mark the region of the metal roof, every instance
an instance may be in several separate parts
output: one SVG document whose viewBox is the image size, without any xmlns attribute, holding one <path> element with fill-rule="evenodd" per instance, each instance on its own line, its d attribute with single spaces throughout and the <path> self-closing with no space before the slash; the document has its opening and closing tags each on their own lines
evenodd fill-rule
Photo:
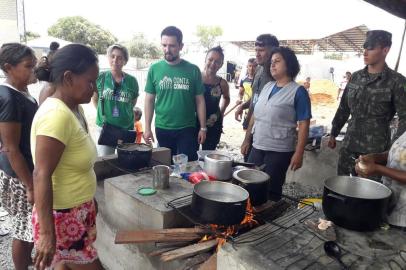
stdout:
<svg viewBox="0 0 406 270">
<path fill-rule="evenodd" d="M 311 54 L 316 50 L 324 52 L 350 52 L 363 53 L 363 44 L 366 37 L 366 33 L 369 29 L 364 25 L 360 25 L 328 36 L 322 38 L 314 39 L 295 39 L 279 40 L 281 46 L 287 46 L 294 50 L 298 54 Z M 247 51 L 252 52 L 255 50 L 255 41 L 232 41 L 230 42 L 238 46 Z"/>
<path fill-rule="evenodd" d="M 406 0 L 363 0 L 365 1 L 380 8 L 385 10 L 390 13 L 401 18 L 406 19 Z"/>
</svg>

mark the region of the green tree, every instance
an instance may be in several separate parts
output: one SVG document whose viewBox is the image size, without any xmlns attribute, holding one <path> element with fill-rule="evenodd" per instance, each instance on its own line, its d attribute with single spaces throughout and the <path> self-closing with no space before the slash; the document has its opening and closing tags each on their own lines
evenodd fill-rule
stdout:
<svg viewBox="0 0 406 270">
<path fill-rule="evenodd" d="M 48 34 L 65 40 L 77 43 L 85 44 L 93 48 L 96 52 L 101 54 L 105 53 L 109 45 L 111 45 L 117 41 L 117 38 L 108 31 L 103 29 L 102 27 L 93 23 L 82 17 L 78 16 L 74 16 L 72 17 L 65 17 L 61 18 L 53 25 L 48 29 Z"/>
<path fill-rule="evenodd" d="M 147 59 L 156 59 L 160 58 L 161 54 L 161 53 L 158 47 L 153 43 L 148 41 L 143 34 L 140 33 L 133 36 L 133 37 L 130 41 L 126 43 L 128 49 L 131 56 L 136 57 Z"/>
<path fill-rule="evenodd" d="M 26 31 L 25 36 L 26 34 L 26 39 L 28 40 L 32 40 L 40 37 L 41 36 L 37 33 L 30 31 Z"/>
<path fill-rule="evenodd" d="M 199 39 L 200 44 L 207 50 L 213 47 L 217 37 L 221 36 L 223 33 L 223 29 L 219 26 L 208 26 L 198 25 L 197 28 L 197 32 L 196 34 Z"/>
</svg>

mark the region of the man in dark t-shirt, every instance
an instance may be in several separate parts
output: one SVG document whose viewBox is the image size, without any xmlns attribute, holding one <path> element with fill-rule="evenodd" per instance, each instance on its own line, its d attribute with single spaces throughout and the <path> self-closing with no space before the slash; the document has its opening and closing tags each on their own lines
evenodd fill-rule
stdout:
<svg viewBox="0 0 406 270">
<path fill-rule="evenodd" d="M 252 115 L 255 104 L 258 99 L 260 93 L 265 84 L 271 81 L 270 69 L 270 58 L 272 49 L 279 46 L 279 42 L 277 38 L 270 34 L 263 34 L 258 36 L 255 42 L 256 59 L 258 64 L 252 85 L 252 97 L 246 102 L 240 104 L 235 113 L 235 118 L 237 121 L 241 121 L 242 114 L 245 109 L 249 109 L 247 116 L 245 120 L 248 124 Z M 249 154 L 249 150 L 248 153 L 244 158 L 245 162 L 247 159 Z"/>
</svg>

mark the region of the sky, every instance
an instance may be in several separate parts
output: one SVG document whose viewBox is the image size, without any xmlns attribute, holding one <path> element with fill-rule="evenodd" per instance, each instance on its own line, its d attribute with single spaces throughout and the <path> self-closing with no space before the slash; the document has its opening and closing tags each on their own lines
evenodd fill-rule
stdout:
<svg viewBox="0 0 406 270">
<path fill-rule="evenodd" d="M 158 42 L 161 30 L 168 25 L 175 25 L 183 31 L 185 42 L 198 40 L 195 35 L 197 25 L 218 25 L 222 27 L 223 33 L 221 40 L 225 41 L 238 40 L 254 40 L 257 35 L 264 33 L 271 33 L 282 39 L 320 38 L 347 29 L 364 24 L 370 29 L 384 29 L 393 33 L 393 45 L 388 60 L 393 67 L 399 51 L 401 37 L 405 21 L 362 0 L 225 0 L 206 0 L 202 1 L 192 0 L 151 0 L 147 1 L 119 0 L 108 1 L 102 0 L 25 0 L 26 29 L 44 35 L 49 27 L 62 17 L 69 16 L 82 16 L 112 33 L 121 41 L 129 40 L 135 33 L 144 33 L 149 39 Z M 403 53 L 401 64 L 406 70 L 406 48 Z"/>
</svg>

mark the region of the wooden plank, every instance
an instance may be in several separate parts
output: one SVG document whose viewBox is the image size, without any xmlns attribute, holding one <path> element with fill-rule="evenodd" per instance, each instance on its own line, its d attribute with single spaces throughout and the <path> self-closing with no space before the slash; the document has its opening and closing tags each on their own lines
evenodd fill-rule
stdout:
<svg viewBox="0 0 406 270">
<path fill-rule="evenodd" d="M 207 260 L 202 264 L 200 266 L 198 269 L 199 270 L 217 270 L 217 253 L 215 253 Z"/>
<path fill-rule="evenodd" d="M 203 252 L 210 250 L 217 246 L 218 243 L 216 238 L 208 241 L 202 242 L 177 249 L 163 253 L 160 257 L 161 261 L 167 262 L 168 261 L 173 261 L 171 260 L 186 258 L 197 254 Z"/>
<path fill-rule="evenodd" d="M 125 231 L 118 231 L 115 238 L 115 244 L 143 243 L 150 242 L 183 242 L 196 240 L 200 240 L 204 235 L 208 234 L 212 234 L 212 231 L 208 229 L 198 228 L 177 228 L 173 229 L 169 229 L 147 230 Z"/>
</svg>

